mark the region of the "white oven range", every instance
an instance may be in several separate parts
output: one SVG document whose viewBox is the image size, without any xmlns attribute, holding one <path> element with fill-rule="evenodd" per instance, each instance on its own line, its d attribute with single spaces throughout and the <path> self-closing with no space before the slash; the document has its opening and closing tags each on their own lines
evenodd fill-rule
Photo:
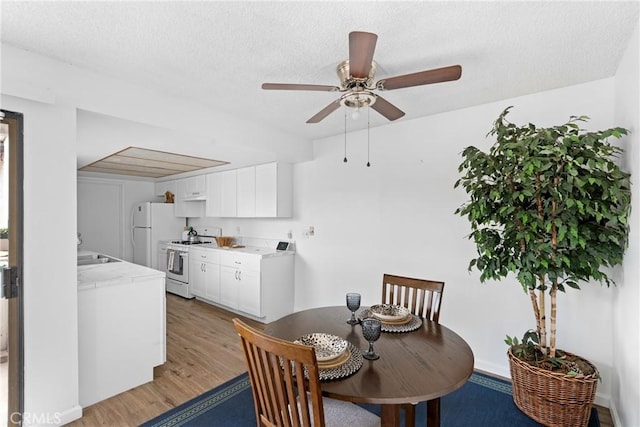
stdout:
<svg viewBox="0 0 640 427">
<path fill-rule="evenodd" d="M 166 291 L 188 299 L 195 298 L 191 292 L 189 281 L 189 249 L 191 245 L 206 244 L 210 244 L 215 241 L 215 236 L 208 234 L 204 235 L 200 235 L 198 241 L 178 241 L 166 242 L 166 262 L 165 266 L 166 280 Z M 206 227 L 203 231 L 211 233 L 214 230 L 217 235 L 221 234 L 219 229 L 213 230 Z"/>
</svg>

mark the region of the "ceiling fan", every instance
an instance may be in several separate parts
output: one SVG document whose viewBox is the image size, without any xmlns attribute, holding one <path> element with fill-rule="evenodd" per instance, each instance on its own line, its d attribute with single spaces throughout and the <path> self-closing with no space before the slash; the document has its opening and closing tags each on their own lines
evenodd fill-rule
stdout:
<svg viewBox="0 0 640 427">
<path fill-rule="evenodd" d="M 292 90 L 342 92 L 341 96 L 309 119 L 306 123 L 318 123 L 341 106 L 358 109 L 363 107 L 369 106 L 386 118 L 391 121 L 401 118 L 405 113 L 373 91 L 384 91 L 456 80 L 460 78 L 462 69 L 460 65 L 451 66 L 423 71 L 382 79 L 373 84 L 377 66 L 373 59 L 377 38 L 376 34 L 356 31 L 349 34 L 349 59 L 341 62 L 337 68 L 337 73 L 340 80 L 340 86 L 306 84 L 266 83 L 262 84 L 262 89 L 269 90 Z"/>
</svg>

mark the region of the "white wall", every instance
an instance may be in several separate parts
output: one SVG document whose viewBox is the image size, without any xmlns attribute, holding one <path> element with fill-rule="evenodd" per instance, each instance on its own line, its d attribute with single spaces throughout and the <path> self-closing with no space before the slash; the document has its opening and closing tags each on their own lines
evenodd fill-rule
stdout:
<svg viewBox="0 0 640 427">
<path fill-rule="evenodd" d="M 636 29 L 617 71 L 615 86 L 615 120 L 618 125 L 628 128 L 631 132 L 624 142 L 624 147 L 627 153 L 625 160 L 625 167 L 632 175 L 632 198 L 634 205 L 630 220 L 630 242 L 624 264 L 624 276 L 614 295 L 612 332 L 613 340 L 613 363 L 616 369 L 612 374 L 612 402 L 611 409 L 616 426 L 640 426 L 640 309 L 640 267 L 638 261 L 640 257 L 640 203 L 640 146 L 640 87 L 639 83 L 640 69 L 639 65 L 640 45 L 639 24 Z"/>
<path fill-rule="evenodd" d="M 84 174 L 78 177 L 78 232 L 83 232 L 83 243 L 80 248 L 106 253 L 128 261 L 133 261 L 133 248 L 131 238 L 131 212 L 135 203 L 146 201 L 157 201 L 154 195 L 154 184 L 148 181 L 106 178 L 97 178 L 86 176 L 91 174 Z M 116 216 L 112 217 L 105 217 L 101 205 L 101 201 L 113 199 L 115 191 L 120 191 Z M 109 221 L 109 226 L 101 226 L 94 223 L 94 227 L 88 226 L 99 217 L 104 221 Z M 92 203 L 88 203 L 82 198 L 85 193 L 91 193 Z M 114 227 L 117 222 L 118 234 L 103 232 Z M 80 229 L 80 224 L 88 224 L 84 229 Z"/>
<path fill-rule="evenodd" d="M 468 262 L 475 254 L 474 245 L 465 238 L 470 231 L 467 220 L 453 214 L 466 199 L 465 191 L 453 189 L 463 148 L 473 144 L 486 150 L 493 141 L 484 138 L 500 112 L 509 105 L 515 106 L 507 118 L 516 123 L 533 122 L 542 126 L 561 124 L 572 115 L 587 115 L 593 118 L 586 126 L 589 130 L 613 126 L 613 78 L 594 82 L 371 129 L 371 167 L 367 168 L 366 130 L 347 135 L 348 164 L 343 164 L 344 136 L 315 141 L 315 161 L 296 164 L 294 170 L 294 218 L 290 220 L 241 220 L 197 219 L 189 222 L 221 225 L 225 234 L 235 235 L 237 226 L 245 236 L 285 239 L 291 229 L 297 244 L 295 309 L 299 310 L 316 306 L 344 304 L 344 294 L 350 290 L 363 294 L 363 304 L 379 303 L 382 275 L 388 273 L 446 281 L 441 323 L 457 332 L 468 341 L 475 354 L 477 368 L 508 377 L 507 347 L 503 342 L 505 335 L 519 335 L 535 326 L 529 299 L 515 280 L 480 284 L 478 272 L 467 273 Z M 581 291 L 570 291 L 559 298 L 558 323 L 559 347 L 586 357 L 598 365 L 604 379 L 598 389 L 598 402 L 608 404 L 612 375 L 612 342 L 610 322 L 602 319 L 611 319 L 613 298 L 618 290 L 585 283 Z M 314 225 L 316 236 L 306 239 L 302 235 L 303 227 Z"/>
<path fill-rule="evenodd" d="M 69 107 L 48 105 L 7 96 L 2 96 L 2 109 L 24 113 L 24 239 L 24 379 L 24 425 L 31 425 L 43 420 L 67 422 L 81 416 L 81 409 L 78 403 L 78 346 L 76 249 L 75 232 L 76 226 L 75 109 Z"/>
</svg>

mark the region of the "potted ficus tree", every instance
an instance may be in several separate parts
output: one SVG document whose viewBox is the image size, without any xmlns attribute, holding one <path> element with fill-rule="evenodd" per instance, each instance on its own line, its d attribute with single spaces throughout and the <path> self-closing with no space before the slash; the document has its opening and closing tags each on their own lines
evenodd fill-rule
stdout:
<svg viewBox="0 0 640 427">
<path fill-rule="evenodd" d="M 464 188 L 470 199 L 455 211 L 468 219 L 471 226 L 470 238 L 475 244 L 478 255 L 469 263 L 469 269 L 477 268 L 481 272 L 480 281 L 499 280 L 513 273 L 530 299 L 535 317 L 535 329 L 526 332 L 521 340 L 507 336 L 508 352 L 515 403 L 526 414 L 544 425 L 567 426 L 587 426 L 599 376 L 597 369 L 588 360 L 556 348 L 557 296 L 569 288 L 579 289 L 579 282 L 597 281 L 609 287 L 613 282 L 609 268 L 621 263 L 628 243 L 630 204 L 629 174 L 622 171 L 616 162 L 623 149 L 608 142 L 611 137 L 618 138 L 627 134 L 627 129 L 615 128 L 589 133 L 578 126 L 589 119 L 585 116 L 572 117 L 562 125 L 543 128 L 530 124 L 518 126 L 505 120 L 510 107 L 500 114 L 489 134 L 496 137 L 496 142 L 486 153 L 470 145 L 462 153 L 463 160 L 459 167 L 461 177 L 454 186 Z"/>
</svg>

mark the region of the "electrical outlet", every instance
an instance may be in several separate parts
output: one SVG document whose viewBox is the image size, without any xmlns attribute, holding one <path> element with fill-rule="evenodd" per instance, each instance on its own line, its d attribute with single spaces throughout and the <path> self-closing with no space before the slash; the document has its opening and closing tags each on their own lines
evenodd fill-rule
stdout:
<svg viewBox="0 0 640 427">
<path fill-rule="evenodd" d="M 287 237 L 288 239 L 292 239 L 293 237 L 292 230 L 289 230 L 287 233 Z"/>
<path fill-rule="evenodd" d="M 236 235 L 240 235 L 241 234 L 241 230 L 240 226 L 237 226 L 236 229 Z"/>
<path fill-rule="evenodd" d="M 308 238 L 314 236 L 315 234 L 314 226 L 309 226 L 304 229 L 303 228 L 302 234 L 304 238 Z"/>
</svg>

